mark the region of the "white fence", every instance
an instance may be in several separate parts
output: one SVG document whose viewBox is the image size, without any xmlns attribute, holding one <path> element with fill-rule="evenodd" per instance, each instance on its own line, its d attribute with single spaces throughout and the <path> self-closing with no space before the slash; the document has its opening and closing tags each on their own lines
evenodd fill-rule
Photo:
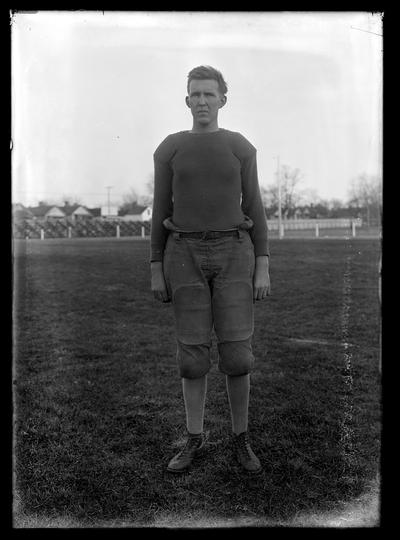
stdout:
<svg viewBox="0 0 400 540">
<path fill-rule="evenodd" d="M 359 218 L 339 218 L 321 219 L 317 218 L 315 219 L 300 219 L 282 220 L 282 225 L 285 230 L 295 230 L 316 229 L 317 226 L 319 229 L 330 228 L 345 228 L 352 229 L 353 226 L 358 227 L 362 227 L 362 220 Z M 268 229 L 278 231 L 279 225 L 279 221 L 276 219 L 268 219 Z"/>
<path fill-rule="evenodd" d="M 285 231 L 294 230 L 315 230 L 315 237 L 319 237 L 321 229 L 346 229 L 351 230 L 352 237 L 356 237 L 356 227 L 362 227 L 362 220 L 359 218 L 346 218 L 334 219 L 304 219 L 282 220 L 281 223 L 281 229 L 279 232 L 279 220 L 273 219 L 268 221 L 268 227 L 270 231 L 278 231 L 279 238 L 281 238 L 285 235 Z"/>
</svg>

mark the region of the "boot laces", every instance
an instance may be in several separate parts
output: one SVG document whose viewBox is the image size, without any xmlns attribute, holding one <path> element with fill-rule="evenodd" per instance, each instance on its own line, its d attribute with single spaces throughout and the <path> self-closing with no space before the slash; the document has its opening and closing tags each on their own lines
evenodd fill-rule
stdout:
<svg viewBox="0 0 400 540">
<path fill-rule="evenodd" d="M 199 447 L 200 447 L 202 440 L 202 438 L 192 437 L 188 437 L 185 446 L 182 450 L 181 452 L 181 456 L 183 456 L 190 455 L 193 451 Z"/>
<path fill-rule="evenodd" d="M 247 460 L 251 459 L 251 449 L 249 441 L 247 431 L 246 433 L 239 435 L 236 439 L 236 446 L 238 451 L 241 455 L 243 457 Z"/>
</svg>

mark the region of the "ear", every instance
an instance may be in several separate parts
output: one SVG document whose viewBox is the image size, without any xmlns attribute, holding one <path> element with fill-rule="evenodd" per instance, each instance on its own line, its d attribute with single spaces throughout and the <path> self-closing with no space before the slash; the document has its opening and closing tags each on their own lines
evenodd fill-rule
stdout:
<svg viewBox="0 0 400 540">
<path fill-rule="evenodd" d="M 225 105 L 227 101 L 227 97 L 226 95 L 222 95 L 221 98 L 220 108 L 221 108 Z"/>
<path fill-rule="evenodd" d="M 190 108 L 189 96 L 186 96 L 185 99 L 186 105 Z"/>
</svg>

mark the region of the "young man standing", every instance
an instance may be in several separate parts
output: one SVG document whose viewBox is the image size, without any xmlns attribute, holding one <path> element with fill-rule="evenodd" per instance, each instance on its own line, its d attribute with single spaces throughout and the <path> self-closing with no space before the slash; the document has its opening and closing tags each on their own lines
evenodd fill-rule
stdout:
<svg viewBox="0 0 400 540">
<path fill-rule="evenodd" d="M 168 463 L 168 471 L 178 473 L 188 469 L 196 455 L 204 446 L 203 425 L 208 372 L 210 368 L 211 333 L 214 328 L 218 340 L 219 368 L 225 375 L 231 415 L 233 444 L 238 461 L 247 472 L 256 473 L 261 471 L 260 461 L 251 449 L 248 436 L 248 413 L 251 371 L 254 363 L 251 345 L 253 330 L 253 304 L 255 300 L 262 300 L 270 294 L 268 237 L 266 220 L 257 178 L 256 150 L 240 133 L 218 128 L 218 112 L 226 103 L 227 86 L 221 73 L 210 66 L 199 66 L 188 73 L 186 103 L 193 116 L 192 129 L 171 134 L 159 145 L 154 154 L 155 180 L 151 238 L 151 288 L 156 299 L 163 302 L 173 301 L 177 342 L 177 358 L 182 384 L 188 436 L 185 447 Z"/>
</svg>

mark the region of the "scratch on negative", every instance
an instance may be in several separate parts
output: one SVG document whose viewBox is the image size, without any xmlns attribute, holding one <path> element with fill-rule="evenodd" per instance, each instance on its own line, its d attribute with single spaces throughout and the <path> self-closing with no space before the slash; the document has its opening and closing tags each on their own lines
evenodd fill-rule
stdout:
<svg viewBox="0 0 400 540">
<path fill-rule="evenodd" d="M 351 301 L 351 256 L 349 255 L 346 261 L 346 265 L 343 280 L 343 298 L 341 324 L 342 341 L 344 353 L 343 357 L 344 363 L 343 375 L 344 391 L 342 401 L 343 409 L 342 407 L 343 414 L 340 426 L 340 444 L 345 466 L 348 467 L 352 465 L 354 458 L 354 453 L 353 442 L 354 438 L 353 427 L 353 406 L 352 404 L 353 386 L 352 354 L 349 342 L 349 325 Z"/>
</svg>

